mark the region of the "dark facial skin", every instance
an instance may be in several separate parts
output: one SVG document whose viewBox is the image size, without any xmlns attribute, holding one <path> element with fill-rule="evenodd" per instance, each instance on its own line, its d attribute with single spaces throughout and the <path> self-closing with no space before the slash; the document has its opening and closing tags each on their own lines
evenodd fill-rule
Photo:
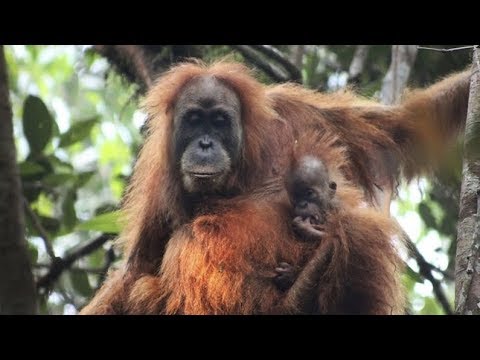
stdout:
<svg viewBox="0 0 480 360">
<path fill-rule="evenodd" d="M 298 164 L 293 170 L 287 182 L 288 191 L 293 207 L 294 218 L 293 222 L 294 228 L 304 240 L 318 240 L 322 235 L 322 224 L 324 224 L 327 214 L 336 191 L 336 183 L 330 180 L 328 170 L 320 159 L 312 156 L 305 156 L 300 160 Z"/>
<path fill-rule="evenodd" d="M 234 91 L 220 81 L 210 76 L 203 76 L 194 79 L 185 86 L 176 102 L 174 109 L 173 154 L 180 171 L 184 189 L 189 193 L 207 193 L 221 190 L 229 174 L 238 164 L 241 152 L 243 135 L 241 123 L 241 101 Z"/>
<path fill-rule="evenodd" d="M 294 230 L 301 239 L 307 241 L 317 241 L 321 239 L 324 234 L 324 225 L 328 211 L 331 207 L 336 190 L 336 183 L 330 180 L 328 170 L 320 159 L 312 156 L 305 156 L 300 160 L 298 164 L 291 173 L 287 181 L 287 188 L 293 207 L 294 218 L 292 224 Z M 274 278 L 274 282 L 280 290 L 284 291 L 290 288 L 296 279 L 300 269 L 282 261 L 275 270 L 278 275 Z"/>
</svg>

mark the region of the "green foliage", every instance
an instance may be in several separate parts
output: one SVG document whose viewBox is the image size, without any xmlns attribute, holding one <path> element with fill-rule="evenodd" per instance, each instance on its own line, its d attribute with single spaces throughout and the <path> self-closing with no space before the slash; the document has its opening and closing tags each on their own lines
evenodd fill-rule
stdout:
<svg viewBox="0 0 480 360">
<path fill-rule="evenodd" d="M 67 230 L 72 230 L 77 222 L 76 210 L 75 209 L 74 204 L 77 198 L 76 192 L 75 188 L 68 190 L 62 202 L 62 211 L 63 215 L 62 219 L 64 225 Z"/>
<path fill-rule="evenodd" d="M 93 289 L 91 288 L 87 274 L 85 271 L 77 270 L 70 272 L 70 280 L 74 289 L 81 295 L 85 297 L 90 297 L 92 294 Z"/>
<path fill-rule="evenodd" d="M 38 221 L 51 241 L 57 256 L 81 246 L 100 232 L 116 233 L 120 230 L 113 213 L 96 218 L 97 209 L 116 209 L 130 172 L 134 153 L 130 148 L 137 149 L 141 141 L 137 126 L 131 122 L 137 107 L 134 87 L 126 87 L 117 75 L 107 72 L 108 67 L 105 61 L 92 52 L 83 52 L 79 46 L 7 46 L 6 49 L 18 159 L 24 194 Z M 78 307 L 92 295 L 93 290 L 87 273 L 76 269 L 63 276 L 54 285 L 52 296 L 42 296 L 41 313 L 65 313 L 68 304 Z M 32 263 L 37 272 L 37 264 L 48 264 L 50 260 L 41 241 L 39 231 L 30 218 L 26 216 L 28 247 Z M 105 250 L 101 248 L 80 261 L 78 266 L 102 267 L 105 260 Z"/>
<path fill-rule="evenodd" d="M 33 154 L 41 153 L 49 142 L 52 136 L 53 123 L 54 121 L 46 106 L 40 98 L 30 95 L 25 101 L 23 111 L 23 130 L 30 147 L 30 153 Z"/>
<path fill-rule="evenodd" d="M 30 258 L 31 263 L 36 264 L 38 259 L 38 251 L 36 247 L 30 243 L 28 243 L 28 250 Z"/>
<path fill-rule="evenodd" d="M 59 147 L 66 147 L 83 140 L 89 136 L 92 129 L 94 125 L 98 122 L 99 118 L 98 116 L 85 120 L 74 123 L 67 132 L 61 134 L 60 138 Z"/>
<path fill-rule="evenodd" d="M 87 221 L 82 223 L 77 226 L 77 230 L 81 230 L 100 231 L 100 232 L 116 234 L 120 232 L 121 228 L 119 220 L 120 215 L 120 211 L 115 211 L 104 214 L 99 215 Z"/>
<path fill-rule="evenodd" d="M 23 177 L 29 177 L 36 176 L 43 173 L 45 170 L 45 168 L 39 164 L 33 162 L 27 161 L 26 161 L 19 164 L 20 175 Z"/>
<path fill-rule="evenodd" d="M 424 282 L 423 281 L 422 277 L 409 266 L 407 266 L 406 269 L 406 274 L 409 278 L 415 282 L 420 283 Z"/>
</svg>

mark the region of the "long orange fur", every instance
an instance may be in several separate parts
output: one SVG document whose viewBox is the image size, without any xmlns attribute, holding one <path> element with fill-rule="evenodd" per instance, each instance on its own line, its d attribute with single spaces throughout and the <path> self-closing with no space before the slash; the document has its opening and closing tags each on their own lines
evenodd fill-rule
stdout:
<svg viewBox="0 0 480 360">
<path fill-rule="evenodd" d="M 345 204 L 336 217 L 350 242 L 348 248 L 350 252 L 383 237 L 380 233 L 390 234 L 390 223 L 372 210 L 362 209 L 358 214 L 349 210 L 347 203 L 371 202 L 374 186 L 395 186 L 401 173 L 409 178 L 430 170 L 442 143 L 453 138 L 463 126 L 467 105 L 469 72 L 460 73 L 440 82 L 428 89 L 412 92 L 400 106 L 388 107 L 359 98 L 349 92 L 321 94 L 293 85 L 264 86 L 255 80 L 244 66 L 220 61 L 210 66 L 199 63 L 182 64 L 173 68 L 158 80 L 145 100 L 145 108 L 149 116 L 148 136 L 139 156 L 123 205 L 126 227 L 118 241 L 124 247 L 126 262 L 121 271 L 111 274 L 100 291 L 82 313 L 89 314 L 112 312 L 125 313 L 133 309 L 137 313 L 234 313 L 265 312 L 281 298 L 276 289 L 257 277 L 266 276 L 279 261 L 306 262 L 311 249 L 305 249 L 292 239 L 289 224 L 288 212 L 283 206 L 272 207 L 270 199 L 258 196 L 254 202 L 225 198 L 225 211 L 189 218 L 183 209 L 181 184 L 169 152 L 172 129 L 172 107 L 184 85 L 195 76 L 213 75 L 232 87 L 241 98 L 245 138 L 241 164 L 231 175 L 227 183 L 240 194 L 248 195 L 271 177 L 284 177 L 295 146 L 304 134 L 313 130 L 337 135 L 334 145 L 345 147 L 345 158 L 339 170 L 351 186 L 345 186 Z M 377 277 L 387 276 L 390 280 L 391 271 L 380 274 L 372 274 L 362 279 L 374 290 Z M 360 270 L 377 261 L 369 253 L 357 262 Z M 141 296 L 162 298 L 163 310 L 158 310 L 159 302 L 140 301 Z M 234 267 L 240 271 L 216 272 L 215 266 Z M 129 304 L 129 297 L 136 303 L 152 304 L 139 309 Z M 332 167 L 339 159 L 334 156 L 324 161 Z M 161 293 L 148 293 L 148 288 L 157 289 L 160 280 Z M 341 275 L 354 280 L 355 272 Z M 259 281 L 265 291 L 257 293 Z M 205 254 L 212 254 L 206 263 Z M 173 279 L 181 279 L 180 283 L 173 283 Z M 187 241 L 193 235 L 195 242 Z M 160 267 L 162 276 L 156 276 Z M 141 292 L 143 282 L 146 293 Z"/>
</svg>

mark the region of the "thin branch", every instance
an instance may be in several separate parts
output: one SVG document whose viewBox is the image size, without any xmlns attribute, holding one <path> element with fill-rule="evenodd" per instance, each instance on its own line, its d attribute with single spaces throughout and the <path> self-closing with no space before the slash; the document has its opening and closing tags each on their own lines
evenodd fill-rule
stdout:
<svg viewBox="0 0 480 360">
<path fill-rule="evenodd" d="M 106 251 L 105 256 L 105 261 L 104 265 L 99 274 L 99 280 L 97 288 L 95 290 L 96 293 L 99 290 L 103 283 L 107 275 L 109 269 L 114 262 L 116 258 L 113 246 L 109 246 L 111 247 Z"/>
<path fill-rule="evenodd" d="M 51 286 L 59 277 L 65 270 L 70 268 L 73 263 L 77 260 L 91 253 L 101 247 L 106 242 L 114 237 L 112 234 L 103 234 L 85 245 L 73 251 L 69 254 L 61 258 L 56 258 L 46 275 L 42 276 L 37 282 L 37 288 L 44 288 L 49 289 Z"/>
<path fill-rule="evenodd" d="M 407 246 L 411 256 L 415 259 L 419 267 L 419 274 L 424 278 L 428 280 L 432 285 L 434 294 L 446 314 L 449 315 L 453 314 L 453 312 L 450 304 L 441 285 L 441 282 L 433 277 L 432 271 L 435 267 L 433 265 L 427 262 L 416 246 L 406 232 L 402 228 L 402 234 L 407 243 Z"/>
<path fill-rule="evenodd" d="M 427 266 L 432 270 L 443 275 L 444 278 L 450 281 L 454 281 L 455 279 L 454 273 L 449 271 L 443 270 L 432 264 L 427 262 Z"/>
<path fill-rule="evenodd" d="M 467 46 L 452 48 L 437 48 L 429 47 L 417 46 L 417 49 L 426 50 L 431 50 L 441 52 L 449 52 L 461 50 L 469 49 L 473 50 L 475 48 L 479 46 L 480 45 L 469 45 L 471 46 Z"/>
<path fill-rule="evenodd" d="M 74 272 L 84 272 L 94 274 L 102 274 L 104 270 L 104 267 L 99 268 L 81 267 L 72 267 L 68 270 Z M 35 264 L 33 267 L 36 269 L 50 269 L 51 266 L 49 264 L 45 264 L 39 263 L 41 264 Z"/>
<path fill-rule="evenodd" d="M 349 82 L 355 83 L 358 82 L 360 76 L 363 71 L 370 48 L 370 45 L 357 45 L 356 49 L 351 62 L 349 69 Z"/>
<path fill-rule="evenodd" d="M 41 223 L 39 218 L 31 208 L 29 203 L 26 198 L 23 198 L 24 206 L 25 210 L 27 214 L 30 218 L 34 227 L 35 227 L 44 243 L 46 251 L 53 264 L 56 258 L 55 254 L 50 237 Z"/>
<path fill-rule="evenodd" d="M 277 67 L 267 61 L 254 50 L 250 46 L 244 45 L 231 45 L 231 47 L 241 53 L 247 61 L 251 62 L 252 64 L 256 66 L 268 75 L 273 80 L 277 82 L 286 82 L 290 80 L 290 77 Z"/>
<path fill-rule="evenodd" d="M 65 289 L 61 288 L 59 288 L 58 291 L 65 301 L 65 302 L 71 304 L 73 307 L 74 305 L 75 310 L 78 312 L 80 308 L 78 304 L 76 303 L 75 299 L 68 294 Z"/>
<path fill-rule="evenodd" d="M 266 56 L 274 60 L 280 64 L 288 73 L 291 81 L 299 82 L 300 84 L 302 77 L 300 69 L 287 58 L 285 54 L 284 54 L 276 48 L 270 45 L 252 45 L 251 47 L 257 50 L 262 53 Z"/>
</svg>

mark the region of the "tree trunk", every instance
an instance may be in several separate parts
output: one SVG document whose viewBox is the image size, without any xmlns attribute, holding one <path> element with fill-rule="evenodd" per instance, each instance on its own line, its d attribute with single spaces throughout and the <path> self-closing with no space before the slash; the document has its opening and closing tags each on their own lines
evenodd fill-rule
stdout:
<svg viewBox="0 0 480 360">
<path fill-rule="evenodd" d="M 480 314 L 480 254 L 479 250 L 480 244 L 480 155 L 479 147 L 480 143 L 480 52 L 476 47 L 473 56 L 473 70 L 470 86 L 470 91 L 465 133 L 464 157 L 459 219 L 456 257 L 455 300 L 457 314 Z"/>
<path fill-rule="evenodd" d="M 416 45 L 392 45 L 392 55 L 390 67 L 384 79 L 380 95 L 380 101 L 386 105 L 393 105 L 401 99 L 402 94 L 406 87 L 408 79 L 416 57 L 417 51 Z M 390 215 L 390 206 L 394 191 L 393 187 L 385 187 L 382 190 L 378 189 L 375 190 L 375 201 L 379 209 L 385 214 Z M 368 53 L 368 49 L 358 49 L 357 47 L 356 55 L 364 53 L 362 56 L 366 57 Z M 350 70 L 352 72 L 352 64 Z"/>
<path fill-rule="evenodd" d="M 392 58 L 390 67 L 384 79 L 380 97 L 381 102 L 385 104 L 396 104 L 400 99 L 409 77 L 411 69 L 415 61 L 417 52 L 417 45 L 392 45 Z"/>
<path fill-rule="evenodd" d="M 370 45 L 357 45 L 352 61 L 349 68 L 349 82 L 353 83 L 357 83 L 364 69 L 367 57 L 370 49 Z"/>
<path fill-rule="evenodd" d="M 10 107 L 7 72 L 3 46 L 0 46 L 0 314 L 37 314 L 36 293 L 24 233 L 24 224 L 23 201 L 18 169 L 16 162 L 16 152 L 13 134 L 12 112 Z"/>
<path fill-rule="evenodd" d="M 305 51 L 305 45 L 294 45 L 294 46 L 291 57 L 291 62 L 300 70 L 302 69 L 303 65 L 303 58 Z"/>
</svg>

